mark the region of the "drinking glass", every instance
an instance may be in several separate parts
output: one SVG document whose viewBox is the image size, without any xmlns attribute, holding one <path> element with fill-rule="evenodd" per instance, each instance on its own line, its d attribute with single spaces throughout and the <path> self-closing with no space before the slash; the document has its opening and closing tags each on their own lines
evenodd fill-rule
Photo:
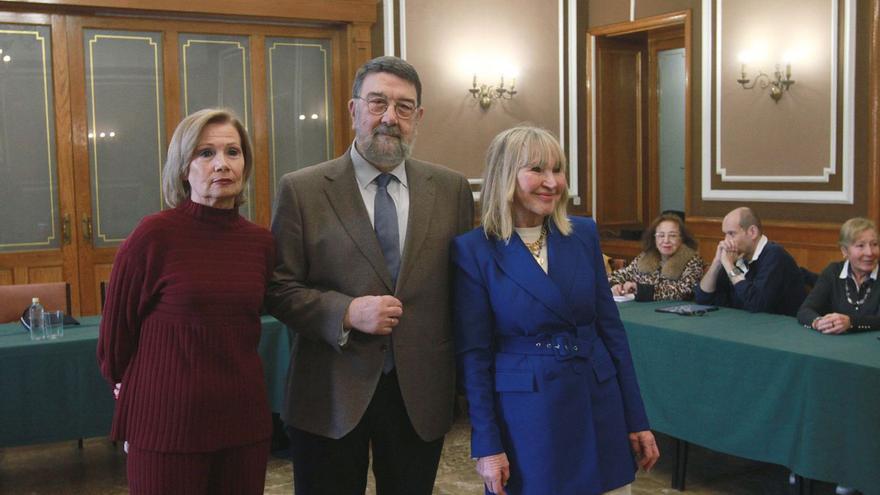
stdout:
<svg viewBox="0 0 880 495">
<path fill-rule="evenodd" d="M 44 320 L 46 335 L 47 338 L 51 339 L 55 339 L 63 337 L 64 319 L 64 312 L 60 310 L 55 311 L 44 311 Z"/>
</svg>

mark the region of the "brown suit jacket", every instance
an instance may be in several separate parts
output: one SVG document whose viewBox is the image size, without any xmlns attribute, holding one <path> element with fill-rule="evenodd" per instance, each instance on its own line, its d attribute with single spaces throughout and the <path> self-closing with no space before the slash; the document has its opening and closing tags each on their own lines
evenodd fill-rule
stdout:
<svg viewBox="0 0 880 495">
<path fill-rule="evenodd" d="M 455 386 L 453 333 L 451 325 L 449 244 L 452 238 L 472 227 L 473 199 L 465 177 L 442 167 L 411 159 L 406 161 L 410 206 L 407 232 L 396 290 L 392 292 L 391 279 L 360 193 L 349 151 L 343 157 L 284 175 L 279 185 L 272 225 L 276 240 L 277 266 L 268 290 L 267 305 L 271 313 L 295 332 L 283 419 L 290 426 L 326 437 L 340 438 L 352 430 L 363 416 L 378 383 L 387 346 L 393 345 L 396 369 L 404 403 L 415 430 L 423 440 L 430 441 L 443 436 L 451 426 Z M 338 345 L 344 314 L 354 296 L 394 294 L 403 303 L 403 313 L 391 336 L 373 336 L 353 330 L 345 347 Z"/>
</svg>

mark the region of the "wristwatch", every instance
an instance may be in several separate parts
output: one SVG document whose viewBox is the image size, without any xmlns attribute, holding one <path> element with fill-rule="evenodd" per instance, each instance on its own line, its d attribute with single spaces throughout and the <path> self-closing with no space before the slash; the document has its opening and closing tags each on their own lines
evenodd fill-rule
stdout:
<svg viewBox="0 0 880 495">
<path fill-rule="evenodd" d="M 743 272 L 738 267 L 734 267 L 733 269 L 727 272 L 729 278 L 732 279 L 738 276 L 744 275 L 743 274 Z"/>
</svg>

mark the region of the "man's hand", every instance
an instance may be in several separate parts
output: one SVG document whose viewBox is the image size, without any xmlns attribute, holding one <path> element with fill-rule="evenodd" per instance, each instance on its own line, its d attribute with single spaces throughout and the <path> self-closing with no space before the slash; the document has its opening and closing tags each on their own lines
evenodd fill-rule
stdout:
<svg viewBox="0 0 880 495">
<path fill-rule="evenodd" d="M 720 240 L 716 248 L 715 255 L 712 262 L 712 265 L 716 265 L 720 264 L 725 252 L 725 240 Z"/>
<path fill-rule="evenodd" d="M 731 271 L 736 266 L 735 263 L 740 256 L 736 244 L 733 240 L 724 240 L 719 243 L 720 256 L 719 260 L 726 271 Z"/>
<path fill-rule="evenodd" d="M 398 323 L 403 311 L 401 300 L 389 295 L 382 296 L 366 296 L 358 297 L 352 300 L 346 312 L 343 323 L 345 328 L 355 329 L 364 333 L 378 335 L 385 335 L 390 334 L 392 330 Z"/>
<path fill-rule="evenodd" d="M 497 495 L 506 495 L 504 488 L 510 476 L 509 462 L 506 454 L 502 452 L 498 454 L 482 457 L 477 460 L 476 469 L 478 473 L 483 480 L 488 491 Z"/>
</svg>

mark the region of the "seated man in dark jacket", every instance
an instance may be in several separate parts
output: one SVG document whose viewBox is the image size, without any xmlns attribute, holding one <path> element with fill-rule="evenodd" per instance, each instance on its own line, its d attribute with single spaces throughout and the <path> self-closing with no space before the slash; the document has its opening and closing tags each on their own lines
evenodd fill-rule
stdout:
<svg viewBox="0 0 880 495">
<path fill-rule="evenodd" d="M 713 261 L 705 273 L 695 293 L 696 303 L 711 304 L 747 310 L 751 312 L 766 312 L 794 316 L 805 297 L 805 286 L 802 275 L 794 259 L 782 246 L 769 241 L 762 231 L 760 219 L 749 207 L 741 207 L 732 211 L 723 218 L 722 228 L 725 238 L 719 242 Z"/>
</svg>

